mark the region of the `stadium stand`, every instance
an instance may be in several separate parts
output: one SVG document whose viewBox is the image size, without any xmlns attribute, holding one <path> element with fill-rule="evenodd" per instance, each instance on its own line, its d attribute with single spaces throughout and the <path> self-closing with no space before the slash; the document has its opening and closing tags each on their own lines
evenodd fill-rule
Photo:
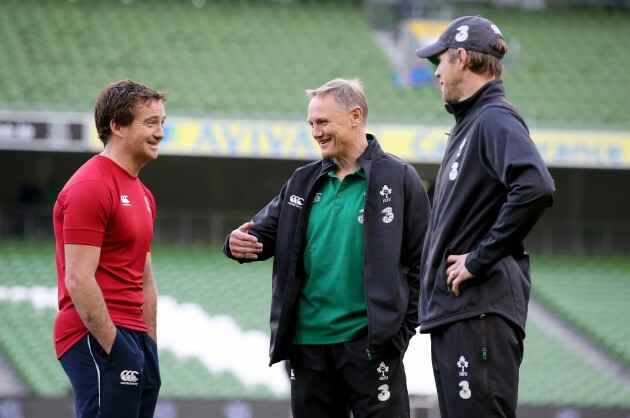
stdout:
<svg viewBox="0 0 630 418">
<path fill-rule="evenodd" d="M 451 123 L 452 118 L 442 109 L 440 91 L 431 86 L 401 89 L 391 81 L 396 70 L 373 40 L 373 33 L 357 1 L 329 1 L 213 0 L 198 8 L 186 0 L 119 1 L 80 0 L 2 0 L 0 8 L 0 109 L 92 111 L 95 94 L 105 83 L 122 78 L 133 78 L 169 93 L 168 115 L 304 119 L 304 91 L 337 76 L 358 76 L 364 80 L 370 102 L 370 121 L 397 122 Z M 551 9 L 539 11 L 479 7 L 468 1 L 446 12 L 435 10 L 436 16 L 446 19 L 465 14 L 481 14 L 499 23 L 511 47 L 504 76 L 509 98 L 520 108 L 531 126 L 630 128 L 626 108 L 630 76 L 626 40 L 630 38 L 630 12 L 626 9 Z M 67 379 L 54 356 L 51 332 L 55 311 L 49 301 L 56 284 L 54 250 L 52 242 L 9 241 L 0 239 L 0 290 L 13 289 L 11 297 L 0 293 L 0 355 L 5 357 L 32 394 L 43 397 L 65 397 L 69 391 Z M 534 256 L 533 295 L 561 319 L 626 367 L 630 369 L 630 306 L 625 299 L 630 294 L 629 261 L 618 257 L 564 256 Z M 161 242 L 154 245 L 154 266 L 160 293 L 201 306 L 208 315 L 231 317 L 242 330 L 268 333 L 270 263 L 236 266 L 213 247 L 168 245 Z M 529 320 L 519 398 L 522 404 L 630 407 L 629 384 L 598 368 L 535 320 Z M 235 373 L 209 370 L 197 357 L 179 357 L 171 350 L 160 350 L 164 397 L 273 399 L 279 395 L 266 386 L 245 384 Z M 33 305 L 35 288 L 42 292 L 42 307 Z"/>
<path fill-rule="evenodd" d="M 493 9 L 486 12 L 490 19 L 499 22 L 514 55 L 508 54 L 506 65 L 505 80 L 510 99 L 521 108 L 525 117 L 530 121 L 544 122 L 551 120 L 562 125 L 575 127 L 593 123 L 614 126 L 624 120 L 619 110 L 623 107 L 624 94 L 607 80 L 618 80 L 624 83 L 628 81 L 625 71 L 615 63 L 617 55 L 611 47 L 622 31 L 630 36 L 629 13 L 598 9 L 544 10 L 536 12 Z"/>
<path fill-rule="evenodd" d="M 36 310 L 30 302 L 8 302 L 2 301 L 0 305 L 0 316 L 3 320 L 3 325 L 0 332 L 0 349 L 13 366 L 16 372 L 20 376 L 32 393 L 45 397 L 64 396 L 70 388 L 66 377 L 56 360 L 54 350 L 51 351 L 52 345 L 51 335 L 54 317 L 53 309 L 43 310 Z"/>
<path fill-rule="evenodd" d="M 268 314 L 270 293 L 270 262 L 239 265 L 226 259 L 219 249 L 207 246 L 186 246 L 155 244 L 153 249 L 154 269 L 161 295 L 169 295 L 181 302 L 194 302 L 211 316 L 227 315 L 235 320 L 243 330 L 268 331 Z M 528 324 L 520 391 L 521 403 L 532 405 L 561 405 L 630 407 L 630 387 L 617 377 L 593 365 L 576 350 L 546 331 L 543 324 L 530 320 Z M 621 299 L 625 295 L 624 288 L 616 287 L 615 273 L 627 268 L 629 262 L 613 258 L 595 257 L 570 258 L 537 256 L 533 272 L 535 293 L 552 306 L 575 306 L 575 310 L 583 310 L 582 317 L 600 316 L 602 328 L 613 315 L 619 315 L 616 329 L 595 335 L 589 332 L 588 324 L 573 323 L 578 331 L 586 330 L 585 336 L 604 348 L 614 346 L 613 341 L 628 341 L 628 327 L 622 324 L 628 313 L 627 304 L 607 305 L 611 312 L 605 315 L 599 307 L 603 298 Z M 69 389 L 65 376 L 54 356 L 51 333 L 55 307 L 36 308 L 31 301 L 39 298 L 30 296 L 12 302 L 0 294 L 0 314 L 4 326 L 0 327 L 0 354 L 6 357 L 31 391 L 41 396 L 64 396 Z M 247 385 L 233 373 L 211 371 L 194 356 L 182 358 L 170 350 L 160 350 L 164 397 L 201 398 L 277 399 L 279 395 L 263 384 Z M 52 242 L 29 242 L 2 240 L 0 246 L 0 289 L 19 286 L 22 296 L 39 286 L 55 293 L 54 251 Z M 613 278 L 604 295 L 592 292 L 601 283 L 602 277 Z M 203 338 L 209 342 L 221 336 L 208 335 Z M 578 299 L 576 294 L 582 294 L 590 303 Z M 228 342 L 226 346 L 236 348 Z"/>
<path fill-rule="evenodd" d="M 160 293 L 172 295 L 177 299 L 197 303 L 211 315 L 229 314 L 245 330 L 258 330 L 267 332 L 269 325 L 270 288 L 269 284 L 270 270 L 270 262 L 253 263 L 240 266 L 226 258 L 218 249 L 205 246 L 155 246 L 154 254 L 154 268 L 159 274 L 169 278 L 180 277 L 185 278 L 185 287 L 181 280 L 160 279 L 159 289 Z"/>
<path fill-rule="evenodd" d="M 169 113 L 188 115 L 244 115 L 250 117 L 287 117 L 302 120 L 305 106 L 303 91 L 337 76 L 358 76 L 365 81 L 373 121 L 451 122 L 442 107 L 439 90 L 432 86 L 410 89 L 398 89 L 392 81 L 395 69 L 376 44 L 359 2 L 294 1 L 290 2 L 262 0 L 210 1 L 198 9 L 188 1 L 132 1 L 118 2 L 82 1 L 6 0 L 0 4 L 0 35 L 6 44 L 20 47 L 0 49 L 0 108 L 91 111 L 94 95 L 105 83 L 122 78 L 133 78 L 169 92 Z M 619 40 L 630 38 L 629 11 L 611 9 L 553 9 L 533 11 L 462 5 L 438 16 L 443 19 L 462 14 L 482 14 L 499 23 L 513 49 L 508 56 L 505 80 L 510 98 L 533 125 L 628 127 L 630 123 L 625 113 L 625 89 L 618 87 L 630 85 L 627 54 L 619 53 Z"/>
<path fill-rule="evenodd" d="M 160 355 L 160 367 L 162 371 L 162 382 L 161 393 L 163 397 L 184 399 L 205 398 L 213 398 L 228 399 L 232 398 L 257 399 L 277 399 L 277 395 L 264 386 L 258 385 L 253 387 L 247 386 L 232 373 L 214 373 L 209 371 L 204 364 L 195 358 L 179 359 L 169 351 L 161 350 Z"/>
<path fill-rule="evenodd" d="M 612 353 L 616 357 L 625 363 L 626 367 L 630 367 L 630 327 L 626 324 L 629 311 L 627 297 L 630 293 L 630 281 L 628 277 L 630 262 L 626 257 L 596 257 L 556 256 L 546 256 L 536 260 L 538 271 L 533 287 L 534 295 L 575 328 L 585 333 L 592 339 Z"/>
<path fill-rule="evenodd" d="M 519 404 L 550 405 L 554 406 L 571 405 L 610 406 L 628 406 L 630 402 L 630 387 L 624 382 L 612 375 L 601 370 L 581 357 L 573 348 L 546 332 L 540 324 L 530 318 L 527 324 L 527 336 L 525 340 L 525 354 L 520 374 L 519 397 Z"/>
</svg>

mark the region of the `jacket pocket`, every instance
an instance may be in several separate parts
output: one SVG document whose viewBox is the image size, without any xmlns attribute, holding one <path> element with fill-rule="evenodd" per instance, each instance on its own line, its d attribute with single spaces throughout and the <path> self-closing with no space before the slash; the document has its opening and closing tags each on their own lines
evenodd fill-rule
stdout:
<svg viewBox="0 0 630 418">
<path fill-rule="evenodd" d="M 391 357 L 399 354 L 391 339 L 382 345 L 378 346 L 370 346 L 367 334 L 353 340 L 345 343 L 347 351 L 351 352 L 356 358 L 372 361 L 376 361 Z"/>
</svg>

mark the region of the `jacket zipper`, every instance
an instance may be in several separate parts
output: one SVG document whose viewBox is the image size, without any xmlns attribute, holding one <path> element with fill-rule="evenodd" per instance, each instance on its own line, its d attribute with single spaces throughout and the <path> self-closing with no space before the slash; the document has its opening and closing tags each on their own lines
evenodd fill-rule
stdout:
<svg viewBox="0 0 630 418">
<path fill-rule="evenodd" d="M 483 398 L 484 416 L 489 417 L 489 413 L 487 401 L 489 395 L 488 378 L 488 365 L 487 361 L 488 357 L 487 346 L 487 341 L 486 324 L 484 320 L 486 316 L 484 313 L 479 316 L 480 322 L 481 346 L 482 370 Z"/>
<path fill-rule="evenodd" d="M 370 320 L 369 309 L 368 288 L 368 284 L 367 275 L 364 268 L 365 295 L 366 312 L 368 320 L 368 330 L 367 345 L 366 352 L 368 360 L 372 361 L 372 356 L 370 350 L 371 333 Z M 365 210 L 367 201 L 367 194 L 369 189 L 370 179 L 369 170 L 366 170 L 361 163 L 359 163 L 365 172 L 366 176 L 366 186 L 364 196 L 364 219 L 367 219 L 367 214 Z M 367 242 L 365 223 L 364 224 L 363 232 L 364 238 L 364 265 L 365 267 L 366 251 L 366 244 Z"/>
<path fill-rule="evenodd" d="M 278 355 L 279 348 L 282 343 L 278 336 L 281 335 L 280 331 L 282 330 L 282 334 L 286 333 L 287 323 L 286 317 L 287 315 L 286 310 L 292 310 L 296 299 L 294 298 L 289 301 L 290 307 L 283 303 L 279 314 L 278 327 L 276 333 L 276 338 L 274 344 L 274 350 L 270 357 L 270 367 Z M 315 187 L 314 186 L 330 171 L 327 166 L 325 171 L 320 171 L 312 184 L 305 197 L 305 202 L 312 201 Z M 304 239 L 305 234 L 304 229 L 306 228 L 304 224 L 308 219 L 308 215 L 312 206 L 313 205 L 305 205 L 304 209 L 305 211 L 301 212 L 296 227 L 301 225 L 301 235 Z M 290 257 L 289 266 L 289 273 L 293 271 L 293 276 L 294 280 L 297 280 L 297 268 L 296 264 L 300 257 L 299 255 L 295 257 L 293 256 L 296 246 L 296 241 L 294 240 L 293 251 Z M 304 245 L 300 242 L 297 242 L 299 246 Z M 285 292 L 289 290 L 288 286 L 285 291 Z M 305 212 L 308 207 L 308 213 Z M 287 278 L 291 275 L 288 273 Z M 281 318 L 285 318 L 284 322 Z"/>
</svg>

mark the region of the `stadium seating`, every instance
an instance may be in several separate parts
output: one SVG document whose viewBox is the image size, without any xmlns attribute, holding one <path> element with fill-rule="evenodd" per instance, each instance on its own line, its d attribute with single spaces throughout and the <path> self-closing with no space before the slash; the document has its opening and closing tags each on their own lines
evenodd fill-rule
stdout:
<svg viewBox="0 0 630 418">
<path fill-rule="evenodd" d="M 618 12 L 602 9 L 586 9 L 562 9 L 531 12 L 497 9 L 487 10 L 485 14 L 501 27 L 512 50 L 506 57 L 506 67 L 505 80 L 510 99 L 520 108 L 527 119 L 544 123 L 553 120 L 557 123 L 575 128 L 590 124 L 599 124 L 612 127 L 623 121 L 622 115 L 615 110 L 624 107 L 624 94 L 607 80 L 628 80 L 622 67 L 614 63 L 617 59 L 613 46 L 621 31 L 630 36 L 630 27 L 627 23 L 630 16 L 627 10 Z"/>
<path fill-rule="evenodd" d="M 577 354 L 573 348 L 545 331 L 542 325 L 531 319 L 527 322 L 527 336 L 525 340 L 525 354 L 520 373 L 519 398 L 519 404 L 527 404 L 553 406 L 573 405 L 606 406 L 627 406 L 630 402 L 630 387 L 625 383 L 616 377 L 599 369 Z"/>
<path fill-rule="evenodd" d="M 247 386 L 231 373 L 211 373 L 197 358 L 182 359 L 176 358 L 172 352 L 163 350 L 160 354 L 160 364 L 162 379 L 161 395 L 164 397 L 189 399 L 194 398 L 204 398 L 225 399 L 234 398 L 257 399 L 277 399 L 276 395 L 267 388 L 261 385 L 251 387 Z"/>
<path fill-rule="evenodd" d="M 0 318 L 2 318 L 2 327 L 0 327 L 0 352 L 7 358 L 26 385 L 33 393 L 46 397 L 66 395 L 69 389 L 69 384 L 66 377 L 58 363 L 52 345 L 52 329 L 54 317 L 53 309 L 43 310 L 36 310 L 30 302 L 7 303 L 3 300 L 0 304 Z"/>
<path fill-rule="evenodd" d="M 627 298 L 630 293 L 630 281 L 628 277 L 630 262 L 627 258 L 603 257 L 547 256 L 536 258 L 536 274 L 533 280 L 533 294 L 574 327 L 584 333 L 630 367 L 630 327 L 628 327 L 627 320 L 630 310 Z"/>
<path fill-rule="evenodd" d="M 169 245 L 165 247 L 155 246 L 154 253 L 154 270 L 158 272 L 160 293 L 174 296 L 177 300 L 198 303 L 211 315 L 229 314 L 244 330 L 257 330 L 268 332 L 269 326 L 270 286 L 269 279 L 271 262 L 253 263 L 240 266 L 227 258 L 215 248 L 204 246 L 190 246 L 178 247 Z M 180 276 L 182 280 L 171 280 Z M 185 287 L 181 284 L 185 277 Z"/>
<path fill-rule="evenodd" d="M 197 9 L 189 0 L 120 1 L 2 0 L 0 8 L 0 109 L 73 110 L 90 113 L 98 92 L 107 82 L 129 77 L 168 92 L 168 115 L 197 116 L 243 116 L 253 118 L 287 118 L 304 120 L 306 104 L 303 92 L 337 76 L 358 76 L 364 80 L 370 104 L 370 122 L 452 122 L 442 107 L 440 90 L 430 86 L 402 90 L 391 83 L 394 69 L 374 40 L 359 3 L 331 1 L 214 0 Z M 481 14 L 499 23 L 510 46 L 504 77 L 509 96 L 532 126 L 630 128 L 626 110 L 630 57 L 619 43 L 630 38 L 630 12 L 588 9 L 525 11 L 503 8 L 488 9 L 459 4 L 447 18 L 465 14 Z M 629 261 L 611 257 L 533 257 L 533 295 L 562 319 L 630 369 L 629 305 L 625 299 L 630 293 Z M 270 262 L 238 266 L 212 247 L 155 244 L 153 261 L 160 294 L 200 305 L 209 316 L 228 315 L 241 329 L 268 333 Z M 529 324 L 520 388 L 520 403 L 539 405 L 630 406 L 628 385 L 596 368 L 533 319 Z M 44 397 L 66 396 L 69 384 L 54 355 L 52 340 L 53 307 L 35 307 L 30 301 L 12 301 L 0 298 L 0 350 L 32 393 Z M 277 395 L 264 385 L 245 385 L 234 373 L 210 371 L 197 357 L 180 358 L 170 350 L 160 350 L 164 397 L 273 399 Z M 56 287 L 54 248 L 51 242 L 0 241 L 0 287 Z"/>
<path fill-rule="evenodd" d="M 270 261 L 240 265 L 224 257 L 219 249 L 207 246 L 181 246 L 156 243 L 153 249 L 154 270 L 161 295 L 169 295 L 181 303 L 194 301 L 210 316 L 226 315 L 234 319 L 241 329 L 268 332 L 268 321 L 270 294 Z M 622 283 L 620 272 L 628 271 L 628 262 L 611 257 L 551 257 L 535 256 L 532 275 L 535 295 L 587 337 L 622 360 L 622 352 L 610 349 L 628 343 L 628 328 L 623 322 L 628 316 L 628 304 L 618 303 L 628 293 L 627 284 Z M 630 388 L 616 377 L 596 367 L 556 336 L 548 334 L 543 325 L 530 318 L 528 322 L 524 362 L 521 370 L 520 403 L 530 405 L 630 406 Z M 42 396 L 64 396 L 70 388 L 66 378 L 55 358 L 52 342 L 52 323 L 55 313 L 54 307 L 36 307 L 26 299 L 12 303 L 0 293 L 0 354 L 6 358 L 32 392 Z M 160 351 L 164 397 L 276 399 L 279 395 L 262 384 L 246 385 L 234 373 L 210 370 L 196 357 L 180 357 L 169 349 Z M 51 242 L 0 241 L 0 288 L 41 286 L 55 293 L 54 247 Z M 598 334 L 591 331 L 592 325 L 585 319 L 596 318 Z M 613 301 L 602 309 L 603 301 Z M 220 341 L 230 347 L 230 342 Z"/>
<path fill-rule="evenodd" d="M 184 0 L 106 2 L 90 1 L 5 0 L 0 5 L 0 36 L 5 44 L 20 47 L 0 49 L 0 109 L 39 108 L 90 112 L 98 91 L 108 82 L 123 78 L 133 78 L 169 93 L 168 113 L 186 115 L 303 118 L 306 105 L 303 92 L 337 76 L 358 76 L 365 81 L 372 121 L 433 122 L 452 122 L 442 108 L 440 91 L 431 86 L 400 90 L 392 82 L 395 69 L 376 44 L 361 7 L 357 2 L 243 0 L 237 1 L 207 1 L 201 9 Z M 462 14 L 481 13 L 499 23 L 513 49 L 506 59 L 505 81 L 509 96 L 531 123 L 536 125 L 628 127 L 630 123 L 625 113 L 625 89 L 618 87 L 630 85 L 628 54 L 619 53 L 619 40 L 630 38 L 629 11 L 571 10 L 522 11 L 504 8 L 490 9 L 461 5 L 451 9 L 452 17 Z"/>
</svg>

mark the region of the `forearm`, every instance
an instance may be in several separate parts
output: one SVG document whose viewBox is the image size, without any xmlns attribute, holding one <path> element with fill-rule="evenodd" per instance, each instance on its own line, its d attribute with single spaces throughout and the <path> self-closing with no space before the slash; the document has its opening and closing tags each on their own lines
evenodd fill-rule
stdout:
<svg viewBox="0 0 630 418">
<path fill-rule="evenodd" d="M 147 332 L 152 339 L 157 343 L 157 290 L 154 282 L 152 280 L 151 283 L 146 283 L 143 287 L 143 296 L 144 300 L 143 311 L 143 318 L 147 327 Z"/>
<path fill-rule="evenodd" d="M 143 286 L 143 318 L 147 328 L 147 332 L 152 339 L 157 343 L 157 290 L 152 270 L 151 252 L 146 254 L 145 266 L 142 280 Z"/>
<path fill-rule="evenodd" d="M 508 255 L 520 246 L 536 223 L 548 205 L 547 200 L 541 199 L 526 206 L 520 206 L 509 204 L 504 205 L 497 218 L 497 221 L 487 234 L 485 239 L 481 241 L 478 247 L 471 251 L 466 261 L 466 267 L 474 276 L 482 276 L 492 266 L 501 259 Z"/>
<path fill-rule="evenodd" d="M 66 284 L 71 297 L 79 316 L 88 330 L 97 340 L 106 352 L 110 352 L 116 336 L 116 328 L 110 316 L 102 293 L 94 277 L 80 279 L 69 277 L 66 278 Z"/>
</svg>

